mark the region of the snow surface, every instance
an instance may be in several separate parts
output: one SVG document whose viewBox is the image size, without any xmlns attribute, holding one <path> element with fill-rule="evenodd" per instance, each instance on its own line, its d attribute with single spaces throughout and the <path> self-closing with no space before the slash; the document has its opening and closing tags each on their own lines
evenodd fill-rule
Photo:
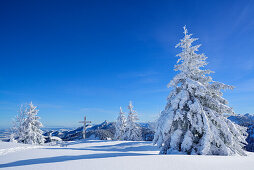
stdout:
<svg viewBox="0 0 254 170">
<path fill-rule="evenodd" d="M 79 141 L 73 141 L 67 142 L 67 146 L 63 147 L 57 146 L 40 146 L 24 144 L 14 143 L 0 142 L 0 169 L 27 169 L 35 170 L 42 169 L 70 169 L 109 170 L 157 170 L 155 169 L 190 170 L 248 170 L 253 169 L 254 153 L 248 153 L 248 156 L 211 156 L 189 155 L 158 155 L 159 151 L 151 142 L 137 141 L 110 141 L 88 140 L 83 140 Z"/>
</svg>

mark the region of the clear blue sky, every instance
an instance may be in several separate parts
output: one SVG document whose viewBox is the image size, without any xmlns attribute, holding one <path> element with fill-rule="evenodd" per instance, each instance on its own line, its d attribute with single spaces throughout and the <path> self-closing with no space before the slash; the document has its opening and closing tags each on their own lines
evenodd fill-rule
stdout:
<svg viewBox="0 0 254 170">
<path fill-rule="evenodd" d="M 1 0 L 0 6 L 0 127 L 6 127 L 11 125 L 11 120 L 16 114 L 20 104 L 32 101 L 40 107 L 39 115 L 45 126 L 78 126 L 78 122 L 87 114 L 88 119 L 96 123 L 106 120 L 113 121 L 116 117 L 121 105 L 126 113 L 129 100 L 132 100 L 139 115 L 141 121 L 154 120 L 159 113 L 164 108 L 169 90 L 165 87 L 175 74 L 173 67 L 177 60 L 175 56 L 180 50 L 173 48 L 183 36 L 182 26 L 186 25 L 190 32 L 200 39 L 198 43 L 202 44 L 200 51 L 207 55 L 210 69 L 216 72 L 212 75 L 214 80 L 236 86 L 235 90 L 225 92 L 225 97 L 237 113 L 254 113 L 254 105 L 254 1 L 241 0 L 195 1 L 186 0 L 156 1 L 102 1 L 66 1 L 62 0 L 56 1 L 23 1 Z"/>
</svg>

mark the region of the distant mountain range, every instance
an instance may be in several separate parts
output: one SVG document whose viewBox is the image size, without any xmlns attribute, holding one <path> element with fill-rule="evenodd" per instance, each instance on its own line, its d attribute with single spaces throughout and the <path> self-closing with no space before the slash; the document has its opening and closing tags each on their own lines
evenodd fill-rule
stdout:
<svg viewBox="0 0 254 170">
<path fill-rule="evenodd" d="M 247 139 L 246 139 L 248 143 L 245 147 L 247 151 L 249 151 L 254 152 L 254 114 L 250 114 L 248 113 L 244 115 L 229 116 L 231 117 L 227 118 L 234 122 L 242 126 L 247 127 L 247 131 L 248 135 Z"/>
<path fill-rule="evenodd" d="M 87 138 L 91 139 L 106 140 L 111 140 L 114 138 L 115 130 L 115 123 L 113 122 L 104 121 L 103 123 L 97 125 L 91 126 L 87 126 L 87 135 L 86 133 Z M 64 141 L 66 141 L 82 139 L 82 135 L 83 127 L 78 127 L 77 129 L 71 130 L 66 130 L 62 131 L 56 130 L 51 130 L 44 133 L 45 136 L 50 140 L 50 136 L 55 136 L 60 138 Z M 149 123 L 140 123 L 140 124 L 142 131 L 143 140 L 146 141 L 152 141 L 153 139 L 154 134 L 154 130 L 151 128 Z"/>
</svg>

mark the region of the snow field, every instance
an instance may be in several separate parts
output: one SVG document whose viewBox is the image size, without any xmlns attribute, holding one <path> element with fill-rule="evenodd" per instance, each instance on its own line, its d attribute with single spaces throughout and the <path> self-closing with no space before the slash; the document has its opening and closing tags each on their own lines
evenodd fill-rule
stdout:
<svg viewBox="0 0 254 170">
<path fill-rule="evenodd" d="M 247 156 L 215 156 L 185 155 L 158 155 L 159 151 L 157 147 L 153 146 L 151 142 L 135 141 L 116 141 L 83 140 L 69 142 L 66 147 L 54 146 L 42 146 L 38 148 L 33 145 L 27 145 L 16 143 L 8 143 L 0 142 L 0 149 L 6 151 L 10 150 L 14 152 L 5 152 L 6 154 L 0 156 L 0 169 L 24 169 L 28 170 L 41 169 L 69 169 L 74 170 L 78 169 L 101 170 L 154 170 L 158 169 L 167 170 L 226 170 L 250 170 L 253 168 L 254 154 L 249 152 Z M 26 146 L 27 149 L 19 149 Z"/>
</svg>

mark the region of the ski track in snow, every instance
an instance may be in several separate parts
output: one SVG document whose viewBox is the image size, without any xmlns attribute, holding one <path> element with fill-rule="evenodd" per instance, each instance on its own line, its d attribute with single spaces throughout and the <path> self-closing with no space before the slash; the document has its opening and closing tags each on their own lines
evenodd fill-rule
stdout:
<svg viewBox="0 0 254 170">
<path fill-rule="evenodd" d="M 0 156 L 1 156 L 11 153 L 25 150 L 30 149 L 36 148 L 40 148 L 42 146 L 25 146 L 21 147 L 16 147 L 5 149 L 0 149 Z"/>
</svg>

